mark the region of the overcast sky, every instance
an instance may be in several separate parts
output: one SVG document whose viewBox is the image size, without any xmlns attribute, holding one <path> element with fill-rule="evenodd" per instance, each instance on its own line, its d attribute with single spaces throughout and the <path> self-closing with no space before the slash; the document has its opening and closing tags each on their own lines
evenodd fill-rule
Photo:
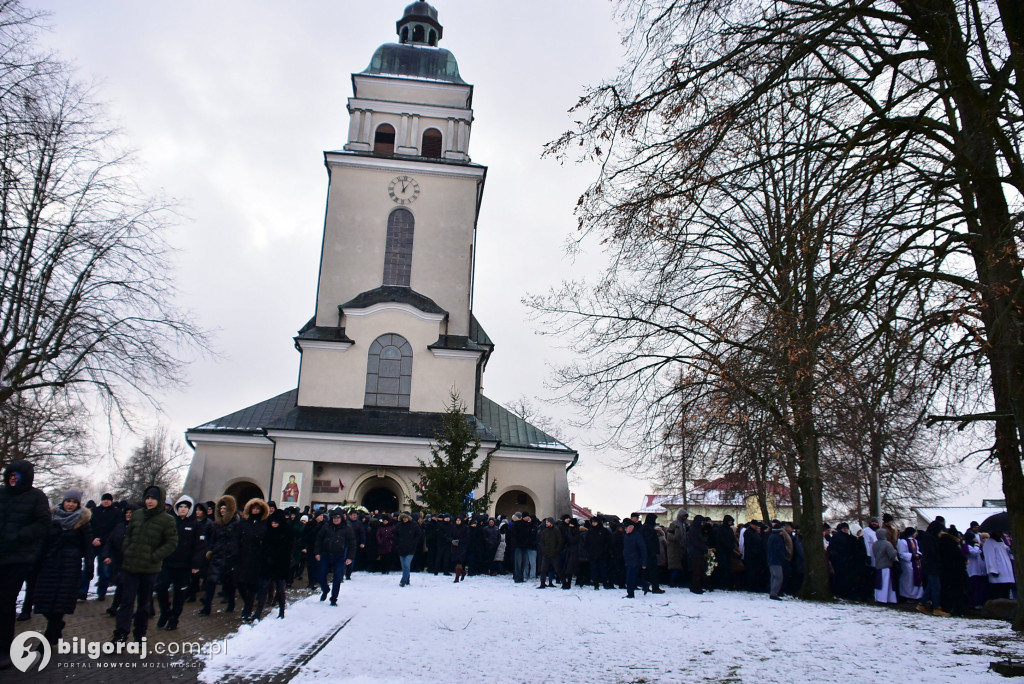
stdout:
<svg viewBox="0 0 1024 684">
<path fill-rule="evenodd" d="M 291 338 L 313 313 L 327 185 L 322 151 L 340 149 L 347 139 L 351 73 L 364 70 L 378 45 L 396 40 L 395 24 L 407 4 L 406 0 L 274 2 L 267 1 L 141 2 L 134 0 L 29 0 L 28 6 L 50 12 L 42 41 L 76 64 L 82 77 L 97 82 L 98 95 L 140 159 L 143 186 L 176 199 L 181 213 L 169 237 L 179 251 L 177 272 L 183 300 L 204 327 L 216 329 L 217 360 L 199 359 L 189 367 L 190 385 L 185 392 L 161 394 L 166 413 L 162 419 L 172 435 L 295 387 L 299 357 Z M 543 144 L 572 126 L 567 111 L 587 85 L 613 75 L 623 53 L 609 3 L 599 0 L 520 1 L 513 4 L 474 0 L 439 0 L 434 3 L 445 31 L 440 45 L 455 53 L 463 79 L 475 86 L 471 158 L 489 169 L 479 223 L 474 311 L 496 346 L 485 376 L 485 393 L 502 404 L 526 396 L 551 417 L 568 417 L 567 409 L 546 403 L 551 364 L 568 357 L 551 338 L 537 336 L 521 299 L 593 267 L 595 259 L 571 260 L 564 256 L 564 242 L 576 225 L 572 209 L 595 170 L 540 159 Z M 582 504 L 620 514 L 636 508 L 649 485 L 605 466 L 618 457 L 586 448 L 586 438 L 565 427 L 565 439 L 582 453 L 573 488 Z M 128 437 L 122 454 L 137 441 Z"/>
<path fill-rule="evenodd" d="M 50 12 L 42 42 L 76 65 L 82 78 L 96 82 L 98 95 L 140 159 L 142 185 L 176 200 L 181 213 L 169 237 L 179 251 L 177 275 L 184 304 L 204 327 L 214 329 L 219 359 L 198 359 L 189 367 L 190 386 L 184 391 L 161 394 L 166 414 L 160 418 L 172 435 L 295 387 L 299 357 L 291 338 L 313 314 L 327 185 L 322 151 L 341 149 L 347 137 L 351 73 L 364 70 L 378 45 L 396 40 L 395 27 L 407 0 L 307 0 L 301 3 L 255 1 L 26 0 L 29 7 Z M 597 253 L 570 260 L 564 253 L 565 240 L 576 228 L 572 207 L 596 171 L 540 158 L 542 147 L 572 125 L 568 111 L 587 85 L 613 76 L 623 54 L 618 32 L 606 0 L 522 0 L 512 3 L 483 0 L 436 0 L 444 35 L 440 45 L 455 53 L 463 79 L 475 86 L 471 158 L 489 169 L 478 230 L 474 311 L 496 345 L 485 376 L 485 394 L 503 404 L 526 395 L 549 417 L 567 418 L 569 409 L 546 403 L 551 364 L 570 358 L 551 337 L 539 337 L 520 298 L 596 269 Z M 610 467 L 620 457 L 586 447 L 588 435 L 565 427 L 563 437 L 582 454 L 571 487 L 582 505 L 619 514 L 635 509 L 650 485 Z M 123 455 L 139 440 L 129 437 L 120 448 Z M 978 485 L 964 501 L 980 503 Z M 998 495 L 998 489 L 985 485 L 985 495 Z"/>
</svg>

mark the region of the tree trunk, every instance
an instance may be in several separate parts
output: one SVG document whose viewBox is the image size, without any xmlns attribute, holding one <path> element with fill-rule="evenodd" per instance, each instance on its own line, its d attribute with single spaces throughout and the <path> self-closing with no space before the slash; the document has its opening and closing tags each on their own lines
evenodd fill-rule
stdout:
<svg viewBox="0 0 1024 684">
<path fill-rule="evenodd" d="M 797 425 L 800 457 L 800 472 L 798 479 L 802 502 L 801 515 L 799 519 L 800 531 L 804 540 L 805 566 L 805 577 L 799 597 L 810 600 L 826 601 L 832 599 L 825 548 L 820 542 L 823 537 L 823 515 L 822 482 L 819 459 L 818 439 L 814 432 L 813 419 L 808 412 L 800 411 L 793 417 L 799 418 Z"/>
<path fill-rule="evenodd" d="M 798 462 L 802 460 L 803 454 L 800 453 L 801 445 L 796 445 L 797 454 L 786 458 L 785 468 L 791 495 L 792 511 L 792 518 L 794 522 L 802 519 L 803 505 L 802 507 L 803 492 L 800 486 L 799 474 L 802 469 Z M 799 420 L 795 414 L 793 416 L 794 420 Z"/>
<path fill-rule="evenodd" d="M 877 517 L 881 519 L 882 513 L 881 509 L 880 480 L 880 474 L 882 455 L 882 440 L 878 432 L 880 428 L 876 421 L 872 419 L 869 437 L 869 501 L 870 517 Z"/>
</svg>

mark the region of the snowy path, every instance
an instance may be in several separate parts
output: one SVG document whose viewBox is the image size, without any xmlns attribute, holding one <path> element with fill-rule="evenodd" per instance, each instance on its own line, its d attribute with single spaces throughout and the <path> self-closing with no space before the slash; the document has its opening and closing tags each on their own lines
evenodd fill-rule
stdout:
<svg viewBox="0 0 1024 684">
<path fill-rule="evenodd" d="M 272 608 L 267 618 L 254 625 L 242 625 L 237 632 L 227 640 L 224 653 L 208 657 L 199 678 L 203 682 L 220 684 L 258 680 L 287 682 L 312 658 L 316 656 L 351 620 L 354 614 L 352 607 L 327 609 L 328 603 L 320 603 L 318 595 L 294 603 L 287 608 L 285 620 L 276 620 L 276 607 Z"/>
<path fill-rule="evenodd" d="M 254 627 L 244 627 L 227 643 L 227 655 L 210 659 L 200 679 L 206 682 L 258 677 L 275 672 L 295 684 L 476 682 L 537 684 L 543 682 L 830 682 L 921 681 L 959 684 L 1003 681 L 988 669 L 989 662 L 1007 653 L 1024 658 L 1024 641 L 1001 622 L 940 618 L 861 605 L 820 605 L 796 601 L 772 602 L 765 596 L 720 592 L 696 596 L 679 589 L 626 601 L 621 591 L 536 589 L 534 583 L 513 584 L 509 578 L 478 577 L 456 585 L 449 578 L 418 574 L 409 588 L 398 588 L 398 574 L 386 576 L 363 574 L 343 585 L 338 609 L 312 598 L 294 604 L 284 621 L 268 619 Z"/>
</svg>

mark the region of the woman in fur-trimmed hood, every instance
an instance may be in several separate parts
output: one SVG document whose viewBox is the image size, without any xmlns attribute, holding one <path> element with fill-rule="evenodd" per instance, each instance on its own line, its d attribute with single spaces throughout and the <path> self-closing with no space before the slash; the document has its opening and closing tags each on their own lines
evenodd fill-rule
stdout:
<svg viewBox="0 0 1024 684">
<path fill-rule="evenodd" d="M 218 499 L 212 512 L 214 521 L 209 527 L 206 556 L 209 563 L 207 573 L 206 590 L 203 607 L 199 614 L 209 615 L 211 611 L 211 603 L 217 583 L 222 583 L 226 594 L 229 598 L 227 610 L 232 611 L 234 607 L 235 590 L 233 582 L 233 573 L 237 559 L 238 551 L 237 533 L 239 521 L 236 515 L 236 501 L 232 495 L 223 495 Z"/>
<path fill-rule="evenodd" d="M 235 573 L 239 591 L 244 601 L 243 620 L 249 619 L 253 613 L 253 604 L 256 598 L 263 559 L 263 543 L 268 525 L 267 520 L 270 514 L 269 507 L 265 500 L 254 497 L 247 502 L 242 513 L 242 520 L 239 524 L 238 541 L 238 561 Z"/>
<path fill-rule="evenodd" d="M 64 616 L 75 612 L 82 574 L 83 561 L 90 553 L 92 534 L 90 522 L 92 511 L 81 506 L 82 491 L 70 490 L 64 494 L 61 504 L 52 509 L 52 522 L 39 550 L 41 563 L 34 598 L 33 610 L 47 618 L 46 637 L 51 644 L 55 644 L 62 634 Z"/>
</svg>

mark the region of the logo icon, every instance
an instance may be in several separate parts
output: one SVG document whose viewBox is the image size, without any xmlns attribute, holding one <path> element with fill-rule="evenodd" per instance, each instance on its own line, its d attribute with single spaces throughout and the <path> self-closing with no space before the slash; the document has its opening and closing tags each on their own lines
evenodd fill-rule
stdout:
<svg viewBox="0 0 1024 684">
<path fill-rule="evenodd" d="M 40 671 L 44 669 L 51 659 L 51 646 L 41 633 L 33 631 L 26 631 L 16 635 L 11 645 L 10 655 L 13 665 L 22 672 L 27 672 L 31 670 Z M 29 644 L 33 639 L 35 643 Z"/>
</svg>

